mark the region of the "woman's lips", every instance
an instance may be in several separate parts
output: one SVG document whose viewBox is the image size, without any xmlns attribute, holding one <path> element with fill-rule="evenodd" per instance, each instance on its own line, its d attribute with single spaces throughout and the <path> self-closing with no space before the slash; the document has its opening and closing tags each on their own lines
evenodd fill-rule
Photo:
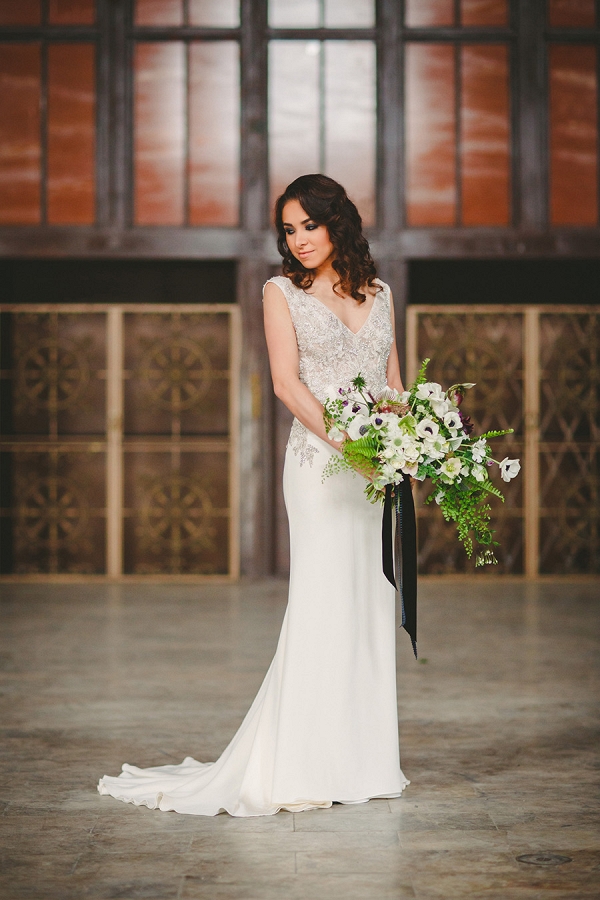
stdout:
<svg viewBox="0 0 600 900">
<path fill-rule="evenodd" d="M 314 251 L 310 250 L 312 251 L 299 251 L 298 254 L 299 257 L 305 257 L 311 254 Z"/>
</svg>

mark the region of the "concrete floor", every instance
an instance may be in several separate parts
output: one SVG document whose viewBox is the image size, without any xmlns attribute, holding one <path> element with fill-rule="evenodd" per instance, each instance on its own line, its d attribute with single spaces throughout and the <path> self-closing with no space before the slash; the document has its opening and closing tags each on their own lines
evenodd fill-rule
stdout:
<svg viewBox="0 0 600 900">
<path fill-rule="evenodd" d="M 142 766 L 181 761 L 188 754 L 203 760 L 215 759 L 232 736 L 258 688 L 274 650 L 285 603 L 286 585 L 275 580 L 230 586 L 1 585 L 2 726 L 0 811 L 1 899 L 54 900 L 77 898 L 208 898 L 214 900 L 402 900 L 589 898 L 600 896 L 600 841 L 597 782 L 600 583 L 443 582 L 422 580 L 420 594 L 419 664 L 413 660 L 405 633 L 399 632 L 398 675 L 403 769 L 413 782 L 401 799 L 253 819 L 188 817 L 128 806 L 95 793 L 98 776 L 118 773 L 124 760 Z M 517 856 L 552 854 L 571 860 L 545 867 L 518 861 Z"/>
</svg>

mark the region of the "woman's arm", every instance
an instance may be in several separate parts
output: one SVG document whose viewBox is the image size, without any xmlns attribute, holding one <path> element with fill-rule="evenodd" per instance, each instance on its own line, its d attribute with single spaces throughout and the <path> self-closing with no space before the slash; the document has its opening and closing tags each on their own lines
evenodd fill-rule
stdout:
<svg viewBox="0 0 600 900">
<path fill-rule="evenodd" d="M 387 382 L 388 386 L 402 393 L 404 389 L 402 382 L 396 342 L 394 306 L 392 294 L 390 289 L 390 311 L 393 335 L 393 342 L 388 359 L 387 368 Z"/>
<path fill-rule="evenodd" d="M 299 355 L 295 332 L 286 300 L 280 288 L 270 281 L 264 288 L 264 323 L 274 392 L 298 420 L 317 436 L 338 449 L 342 443 L 328 439 L 323 420 L 323 406 L 299 379 Z"/>
</svg>

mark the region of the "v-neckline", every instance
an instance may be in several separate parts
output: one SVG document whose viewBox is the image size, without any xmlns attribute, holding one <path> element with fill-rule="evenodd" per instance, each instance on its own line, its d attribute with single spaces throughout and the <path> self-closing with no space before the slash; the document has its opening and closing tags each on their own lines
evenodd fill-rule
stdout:
<svg viewBox="0 0 600 900">
<path fill-rule="evenodd" d="M 356 337 L 361 333 L 368 323 L 371 317 L 378 296 L 381 291 L 377 291 L 374 296 L 372 305 L 366 318 L 361 327 L 355 332 L 332 310 L 323 302 L 319 300 L 316 296 L 300 288 L 302 292 L 317 304 L 331 314 L 352 336 Z"/>
</svg>

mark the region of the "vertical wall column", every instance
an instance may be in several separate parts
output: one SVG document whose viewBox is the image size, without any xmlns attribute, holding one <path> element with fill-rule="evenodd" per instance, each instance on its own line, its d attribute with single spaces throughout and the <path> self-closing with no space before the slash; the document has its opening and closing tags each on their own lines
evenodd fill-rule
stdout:
<svg viewBox="0 0 600 900">
<path fill-rule="evenodd" d="M 540 354 L 539 309 L 527 307 L 524 316 L 524 346 L 523 350 L 524 366 L 524 463 L 523 467 L 524 489 L 524 542 L 525 574 L 529 577 L 537 577 L 539 569 L 539 420 L 540 398 Z"/>
<path fill-rule="evenodd" d="M 242 331 L 240 401 L 240 533 L 242 574 L 255 575 L 272 573 L 273 563 L 273 529 L 274 523 L 272 489 L 273 417 L 272 391 L 262 321 L 261 293 L 263 284 L 269 276 L 269 267 L 265 260 L 265 236 L 268 219 L 267 91 L 267 0 L 241 0 L 241 224 L 246 233 L 237 273 L 237 298 L 242 314 Z"/>
<path fill-rule="evenodd" d="M 123 310 L 118 308 L 111 308 L 107 313 L 106 384 L 107 412 L 106 423 L 107 446 L 106 461 L 106 518 L 107 576 L 112 577 L 121 576 L 123 569 L 123 456 L 122 437 L 123 415 Z"/>
</svg>

